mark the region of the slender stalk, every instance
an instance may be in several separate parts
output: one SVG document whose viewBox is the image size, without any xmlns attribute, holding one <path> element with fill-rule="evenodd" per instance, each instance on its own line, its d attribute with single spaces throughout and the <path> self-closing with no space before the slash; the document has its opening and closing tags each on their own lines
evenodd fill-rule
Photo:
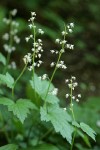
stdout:
<svg viewBox="0 0 100 150">
<path fill-rule="evenodd" d="M 35 57 L 36 49 L 35 45 L 36 41 L 36 33 L 35 26 L 34 28 L 34 35 L 33 33 L 34 37 L 33 36 L 34 44 L 34 49 L 32 62 L 33 68 L 32 76 L 33 78 L 34 90 L 35 91 L 35 81 L 34 77 L 35 71 L 35 65 L 34 67 Z M 36 93 L 34 92 L 34 97 L 36 97 Z M 34 25 L 34 23 L 32 21 L 33 27 Z"/>
<path fill-rule="evenodd" d="M 60 51 L 59 55 L 55 68 L 50 79 L 50 80 L 47 90 L 45 97 L 45 101 L 44 104 L 46 107 L 46 100 L 49 90 L 50 86 L 55 74 L 57 69 L 58 69 L 57 66 L 58 62 L 59 63 L 62 53 Z"/>
<path fill-rule="evenodd" d="M 12 92 L 12 97 L 14 97 L 14 92 L 15 86 L 18 81 L 24 73 L 26 69 L 27 65 L 27 62 L 19 76 L 18 77 L 15 81 L 13 85 Z"/>
<path fill-rule="evenodd" d="M 70 102 L 71 100 L 70 104 L 72 115 L 74 121 L 76 121 L 74 113 L 72 100 L 73 92 L 72 86 L 73 82 L 72 84 L 72 78 L 71 80 L 71 85 L 70 98 Z M 73 149 L 74 143 L 76 132 L 77 130 L 75 126 L 74 136 L 73 134 L 72 143 L 70 149 L 71 150 Z"/>
<path fill-rule="evenodd" d="M 75 122 L 75 117 L 73 108 L 72 97 L 73 95 L 72 94 L 73 90 L 72 92 L 73 88 L 72 90 L 72 78 L 71 80 L 71 89 L 70 93 L 71 93 L 70 95 L 71 101 L 70 105 L 72 114 L 73 119 Z"/>
</svg>

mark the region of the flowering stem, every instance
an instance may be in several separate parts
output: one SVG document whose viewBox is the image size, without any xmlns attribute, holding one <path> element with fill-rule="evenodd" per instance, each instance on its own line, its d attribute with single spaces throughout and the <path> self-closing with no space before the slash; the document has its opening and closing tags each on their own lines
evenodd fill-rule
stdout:
<svg viewBox="0 0 100 150">
<path fill-rule="evenodd" d="M 36 35 L 35 26 L 34 29 L 34 46 L 33 59 L 33 79 L 34 89 L 35 91 L 35 79 L 34 78 L 35 68 L 34 64 L 35 60 L 35 51 L 36 53 L 35 45 L 36 39 Z M 34 96 L 36 97 L 36 93 Z M 33 25 L 34 27 L 34 22 Z"/>
<path fill-rule="evenodd" d="M 45 96 L 44 105 L 46 108 L 46 100 L 49 90 L 50 86 L 56 72 L 58 68 L 57 66 L 59 62 L 63 52 L 61 52 L 61 49 L 59 53 L 59 54 L 55 68 L 50 79 L 49 85 L 48 86 L 47 91 Z M 63 42 L 62 47 L 63 50 L 65 45 L 65 44 Z M 66 37 L 66 36 L 65 34 L 64 37 L 64 41 Z M 66 31 L 66 25 L 65 27 L 65 33 Z"/>
<path fill-rule="evenodd" d="M 13 85 L 12 92 L 12 97 L 14 97 L 14 92 L 15 86 L 18 81 L 21 77 L 25 71 L 27 66 L 27 62 L 19 76 L 18 77 L 15 81 Z"/>
<path fill-rule="evenodd" d="M 60 51 L 59 55 L 55 68 L 50 79 L 50 80 L 47 90 L 45 97 L 45 100 L 44 104 L 46 107 L 46 100 L 49 90 L 50 86 L 56 72 L 58 68 L 57 67 L 58 62 L 59 63 L 62 53 Z"/>
</svg>

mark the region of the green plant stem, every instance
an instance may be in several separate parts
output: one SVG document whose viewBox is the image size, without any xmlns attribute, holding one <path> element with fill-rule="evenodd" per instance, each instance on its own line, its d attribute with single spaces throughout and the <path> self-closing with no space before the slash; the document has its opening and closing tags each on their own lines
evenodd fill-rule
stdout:
<svg viewBox="0 0 100 150">
<path fill-rule="evenodd" d="M 70 150 L 74 149 L 73 148 L 74 143 L 77 130 L 75 126 L 74 136 L 73 134 L 72 142 Z"/>
<path fill-rule="evenodd" d="M 53 128 L 49 128 L 51 129 L 47 130 L 47 132 L 41 137 L 39 141 L 42 140 L 50 134 L 53 130 Z"/>
<path fill-rule="evenodd" d="M 76 121 L 74 113 L 72 100 L 73 92 L 72 86 L 73 82 L 72 84 L 72 78 L 71 81 L 71 87 L 70 96 L 71 100 L 70 98 L 71 101 L 70 104 L 72 115 L 74 121 Z M 73 149 L 74 143 L 76 132 L 77 131 L 75 126 L 74 136 L 73 134 L 72 143 L 70 149 L 71 150 Z"/>
<path fill-rule="evenodd" d="M 75 117 L 73 108 L 72 97 L 73 96 L 72 93 L 73 95 L 72 91 L 73 93 L 72 89 L 73 91 L 72 86 L 72 78 L 71 80 L 71 89 L 70 93 L 71 101 L 70 105 L 72 114 L 73 119 L 75 122 Z"/>
<path fill-rule="evenodd" d="M 36 31 L 34 27 L 34 46 L 33 58 L 32 62 L 33 60 L 32 65 L 33 63 L 33 70 L 32 74 L 34 87 L 34 90 L 35 92 L 35 78 L 34 80 L 35 68 L 34 64 L 35 60 L 35 56 L 36 50 L 35 46 L 36 38 Z M 36 99 L 36 93 L 34 92 L 34 96 Z M 32 23 L 33 25 L 34 26 L 34 23 Z"/>
<path fill-rule="evenodd" d="M 22 71 L 18 77 L 15 81 L 13 85 L 12 92 L 12 97 L 14 97 L 14 92 L 15 86 L 18 81 L 24 73 L 26 69 L 27 65 L 27 63 L 26 63 Z"/>
</svg>

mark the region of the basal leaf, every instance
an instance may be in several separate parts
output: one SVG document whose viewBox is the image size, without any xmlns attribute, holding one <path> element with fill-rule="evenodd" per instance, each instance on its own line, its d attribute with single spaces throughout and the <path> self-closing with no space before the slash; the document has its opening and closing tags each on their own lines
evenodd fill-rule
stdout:
<svg viewBox="0 0 100 150">
<path fill-rule="evenodd" d="M 17 145 L 13 144 L 10 144 L 0 147 L 0 150 L 17 150 Z"/>
<path fill-rule="evenodd" d="M 18 101 L 12 105 L 11 104 L 8 108 L 8 110 L 13 112 L 13 114 L 17 116 L 22 123 L 23 123 L 26 117 L 27 117 L 27 113 L 28 115 L 30 111 L 28 110 L 32 109 L 36 109 L 35 105 L 31 102 L 25 99 L 18 99 L 20 100 L 16 100 Z"/>
<path fill-rule="evenodd" d="M 8 107 L 8 110 L 13 112 L 14 116 L 15 114 L 19 120 L 23 123 L 28 114 L 29 114 L 31 108 L 32 109 L 37 109 L 35 105 L 33 103 L 26 99 L 21 99 L 17 100 L 17 102 L 16 103 L 11 100 L 7 98 L 0 98 L 0 104 L 2 104 Z"/>
<path fill-rule="evenodd" d="M 31 80 L 30 82 L 32 87 L 38 94 L 41 98 L 43 100 L 45 100 L 45 96 L 46 97 L 46 101 L 50 103 L 54 104 L 59 102 L 59 100 L 55 95 L 49 94 L 48 93 L 47 98 L 46 95 L 49 84 L 49 81 L 44 80 L 40 80 L 38 76 L 35 74 L 34 75 L 34 81 Z M 54 88 L 53 84 L 51 84 L 49 90 L 50 91 L 52 91 Z"/>
<path fill-rule="evenodd" d="M 7 75 L 0 74 L 0 80 L 2 84 L 6 84 L 9 88 L 12 88 L 13 87 L 14 81 L 13 77 L 8 73 L 5 74 Z"/>
<path fill-rule="evenodd" d="M 95 131 L 86 124 L 84 123 L 80 123 L 80 126 L 83 131 L 94 140 L 95 140 L 95 135 L 96 135 Z"/>
<path fill-rule="evenodd" d="M 47 121 L 45 122 L 51 121 L 52 125 L 53 125 L 56 132 L 60 132 L 60 133 L 63 137 L 67 139 L 67 140 L 71 145 L 72 135 L 73 130 L 72 126 L 67 122 L 70 121 L 71 121 L 71 119 L 69 115 L 68 115 L 66 111 L 65 111 L 57 105 L 50 105 L 52 106 L 48 106 L 46 111 L 46 107 L 41 107 L 40 111 L 41 115 L 41 120 L 43 121 Z"/>
<path fill-rule="evenodd" d="M 4 54 L 0 53 L 0 62 L 4 65 L 6 65 L 6 58 L 2 55 Z"/>
</svg>

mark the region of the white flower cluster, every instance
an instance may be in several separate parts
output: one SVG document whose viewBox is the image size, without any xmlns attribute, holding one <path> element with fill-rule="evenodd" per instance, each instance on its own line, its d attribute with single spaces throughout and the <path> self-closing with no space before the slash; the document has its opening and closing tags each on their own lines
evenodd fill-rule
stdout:
<svg viewBox="0 0 100 150">
<path fill-rule="evenodd" d="M 8 19 L 6 18 L 3 19 L 3 21 L 5 24 L 10 26 L 10 32 L 9 33 L 5 33 L 2 38 L 4 39 L 2 40 L 8 41 L 8 43 L 3 45 L 5 51 L 9 53 L 11 53 L 11 52 L 16 50 L 16 47 L 12 45 L 15 43 L 18 44 L 20 43 L 20 39 L 17 35 L 18 31 L 18 28 L 19 24 L 15 21 L 11 19 L 12 17 L 16 15 L 17 14 L 17 10 L 15 9 L 10 12 L 11 18 Z M 12 42 L 13 43 L 10 42 L 11 40 Z"/>
<path fill-rule="evenodd" d="M 31 53 L 28 53 L 28 54 L 24 56 L 23 60 L 25 64 L 30 63 L 31 63 L 32 59 L 31 60 L 31 56 L 32 58 Z"/>
<path fill-rule="evenodd" d="M 13 60 L 9 66 L 7 66 L 11 69 L 14 69 L 14 71 L 17 67 L 15 62 Z"/>
<path fill-rule="evenodd" d="M 63 37 L 64 35 L 64 39 L 62 40 L 60 39 L 56 39 L 55 42 L 61 45 L 64 45 L 62 46 L 66 49 L 67 48 L 73 50 L 74 49 L 74 45 L 70 44 L 69 44 L 67 40 L 65 40 L 65 37 L 68 33 L 72 33 L 73 32 L 74 24 L 75 23 L 69 23 L 71 24 L 67 25 L 66 30 L 61 32 L 62 34 Z M 64 48 L 63 50 L 62 48 L 62 52 L 65 52 Z"/>
<path fill-rule="evenodd" d="M 67 25 L 68 30 L 71 34 L 73 31 L 72 27 L 73 29 L 74 27 L 74 23 L 69 23 L 71 24 Z"/>
<path fill-rule="evenodd" d="M 64 61 L 59 61 L 57 64 L 54 62 L 51 63 L 50 66 L 53 67 L 56 65 L 57 68 L 67 69 L 66 64 L 65 66 Z"/>
<path fill-rule="evenodd" d="M 75 89 L 76 86 L 77 88 L 78 84 L 75 80 L 76 80 L 76 77 L 72 76 L 71 79 L 65 79 L 65 83 L 67 83 L 69 88 L 73 90 Z M 79 102 L 79 98 L 81 98 L 81 94 L 77 94 L 79 95 L 74 96 L 70 94 L 66 94 L 65 96 L 66 98 L 71 97 L 72 97 L 72 100 L 76 100 L 76 102 Z"/>
<path fill-rule="evenodd" d="M 48 93 L 48 94 L 55 95 L 55 97 L 58 93 L 58 88 L 54 88 L 53 90 Z"/>
<path fill-rule="evenodd" d="M 46 74 L 43 75 L 39 77 L 40 80 L 44 80 L 48 79 L 48 75 Z"/>
<path fill-rule="evenodd" d="M 58 68 L 66 69 L 67 68 L 65 64 L 64 65 L 64 61 L 59 61 L 56 65 L 57 69 Z"/>
<path fill-rule="evenodd" d="M 29 25 L 30 29 L 34 29 L 35 33 L 34 31 L 34 35 L 32 35 L 32 34 L 25 38 L 26 42 L 29 42 L 29 40 L 33 40 L 33 47 L 31 48 L 32 54 L 31 52 L 30 57 L 31 61 L 29 62 L 28 63 L 30 63 L 30 67 L 29 65 L 28 69 L 30 72 L 33 68 L 34 67 L 41 67 L 39 66 L 43 63 L 41 59 L 40 61 L 41 55 L 42 57 L 43 48 L 43 44 L 41 39 L 36 39 L 37 37 L 36 36 L 37 32 L 39 34 L 44 34 L 44 31 L 41 29 L 37 29 L 34 22 L 36 15 L 36 13 L 35 12 L 31 12 L 31 17 L 28 21 L 31 23 Z M 24 56 L 24 62 L 27 63 L 27 62 L 26 60 L 26 56 Z M 35 61 L 35 58 L 39 60 Z M 34 65 L 33 62 L 32 61 L 34 61 Z"/>
</svg>

